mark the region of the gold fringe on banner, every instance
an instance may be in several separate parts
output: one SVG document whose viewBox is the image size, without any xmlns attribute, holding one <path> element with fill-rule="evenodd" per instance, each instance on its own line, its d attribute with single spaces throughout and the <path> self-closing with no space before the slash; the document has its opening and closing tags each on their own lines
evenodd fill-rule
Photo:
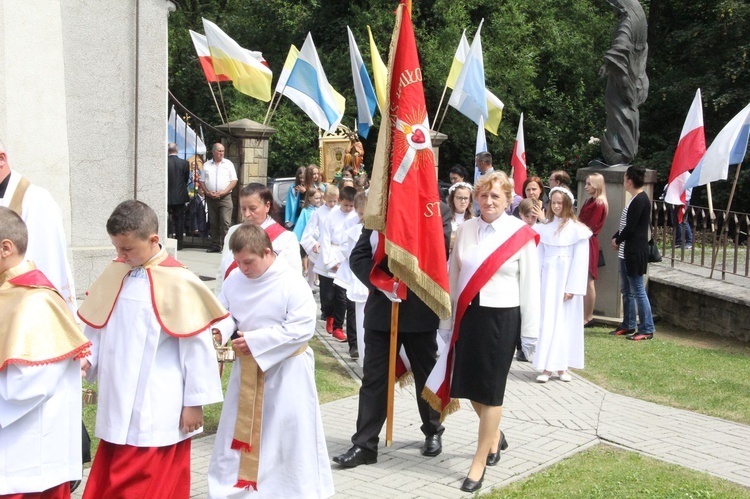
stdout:
<svg viewBox="0 0 750 499">
<path fill-rule="evenodd" d="M 388 266 L 394 276 L 402 281 L 429 307 L 442 319 L 448 319 L 451 315 L 451 307 L 450 294 L 433 280 L 430 276 L 421 270 L 416 256 L 391 242 L 386 240 L 386 253 L 388 257 Z"/>
<path fill-rule="evenodd" d="M 403 12 L 403 6 L 399 5 L 396 12 L 396 20 L 389 48 L 388 65 L 388 71 L 386 81 L 386 99 L 383 111 L 388 114 L 381 117 L 381 124 L 379 130 L 376 150 L 373 161 L 373 167 L 364 219 L 364 228 L 385 232 L 386 216 L 389 193 L 391 166 L 391 155 L 392 127 L 390 111 L 390 96 L 394 59 L 398 42 Z"/>
<path fill-rule="evenodd" d="M 440 421 L 442 422 L 451 414 L 459 410 L 460 408 L 460 403 L 458 399 L 451 399 L 447 406 L 442 407 L 442 402 L 439 397 L 426 387 L 425 387 L 422 392 L 421 396 L 434 410 L 440 413 Z"/>
</svg>

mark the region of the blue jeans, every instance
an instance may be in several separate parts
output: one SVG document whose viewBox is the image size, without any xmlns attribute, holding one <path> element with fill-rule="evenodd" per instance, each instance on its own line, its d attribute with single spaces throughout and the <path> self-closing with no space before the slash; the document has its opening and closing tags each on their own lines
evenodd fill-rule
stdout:
<svg viewBox="0 0 750 499">
<path fill-rule="evenodd" d="M 675 237 L 675 246 L 678 247 L 682 246 L 683 234 L 684 232 L 684 241 L 685 245 L 692 245 L 693 239 L 692 229 L 688 220 L 689 208 L 685 206 L 685 212 L 683 216 L 683 222 L 678 224 L 678 211 L 683 207 L 679 206 L 670 206 L 670 215 L 671 221 L 676 230 Z"/>
<path fill-rule="evenodd" d="M 643 275 L 639 276 L 628 276 L 624 259 L 619 259 L 619 268 L 620 290 L 622 295 L 623 315 L 623 321 L 620 327 L 628 329 L 636 330 L 636 305 L 638 310 L 638 316 L 639 320 L 638 329 L 638 333 L 653 334 L 655 330 L 650 302 L 645 290 Z"/>
</svg>

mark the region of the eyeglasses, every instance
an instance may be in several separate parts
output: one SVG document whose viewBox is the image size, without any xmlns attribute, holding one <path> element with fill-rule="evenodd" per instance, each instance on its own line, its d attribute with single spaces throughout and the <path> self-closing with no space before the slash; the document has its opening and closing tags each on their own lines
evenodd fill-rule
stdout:
<svg viewBox="0 0 750 499">
<path fill-rule="evenodd" d="M 456 200 L 460 202 L 467 202 L 471 199 L 468 197 L 461 197 L 457 196 L 453 198 Z"/>
</svg>

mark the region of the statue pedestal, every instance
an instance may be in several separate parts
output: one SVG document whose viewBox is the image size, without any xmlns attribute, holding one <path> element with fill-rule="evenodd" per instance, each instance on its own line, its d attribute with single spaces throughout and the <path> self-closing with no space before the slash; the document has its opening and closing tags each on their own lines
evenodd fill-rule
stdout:
<svg viewBox="0 0 750 499">
<path fill-rule="evenodd" d="M 619 261 L 617 255 L 617 251 L 612 248 L 611 243 L 612 236 L 619 230 L 619 224 L 622 211 L 629 201 L 631 196 L 624 189 L 623 181 L 628 165 L 618 165 L 607 167 L 591 166 L 578 169 L 576 177 L 578 184 L 577 198 L 579 208 L 589 197 L 585 192 L 584 188 L 586 177 L 593 173 L 599 173 L 604 177 L 609 209 L 605 222 L 599 236 L 599 242 L 603 252 L 606 266 L 599 268 L 599 278 L 596 283 L 596 301 L 594 313 L 599 319 L 620 323 L 622 315 L 622 302 L 619 287 Z M 657 179 L 656 170 L 647 170 L 644 189 L 653 202 L 653 188 Z"/>
</svg>

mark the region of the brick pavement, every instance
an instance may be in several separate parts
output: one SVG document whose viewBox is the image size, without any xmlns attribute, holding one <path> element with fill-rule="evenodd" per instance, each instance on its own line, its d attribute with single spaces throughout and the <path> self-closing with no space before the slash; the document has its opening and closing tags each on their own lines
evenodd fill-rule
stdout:
<svg viewBox="0 0 750 499">
<path fill-rule="evenodd" d="M 509 376 L 502 427 L 510 444 L 497 467 L 488 467 L 482 492 L 517 481 L 597 444 L 609 444 L 713 475 L 750 488 L 750 426 L 613 394 L 575 375 L 572 383 L 564 383 L 554 379 L 542 386 L 534 381 L 536 374 L 530 364 L 514 362 Z M 384 430 L 377 464 L 344 470 L 333 464 L 336 497 L 441 498 L 469 497 L 458 489 L 473 458 L 478 420 L 467 401 L 462 401 L 461 409 L 446 419 L 442 455 L 427 459 L 418 453 L 422 440 L 413 386 L 396 390 L 393 447 L 384 448 Z M 336 455 L 349 449 L 357 414 L 357 397 L 353 396 L 326 404 L 321 407 L 329 454 Z M 206 472 L 213 442 L 213 436 L 193 440 L 193 484 L 191 497 L 202 498 L 206 496 Z M 361 376 L 361 368 L 349 358 L 346 344 L 333 341 L 319 320 L 317 333 L 327 346 L 355 377 Z M 217 256 L 196 254 L 197 264 L 209 268 L 204 259 Z M 180 259 L 195 268 L 187 258 L 180 252 Z"/>
</svg>

